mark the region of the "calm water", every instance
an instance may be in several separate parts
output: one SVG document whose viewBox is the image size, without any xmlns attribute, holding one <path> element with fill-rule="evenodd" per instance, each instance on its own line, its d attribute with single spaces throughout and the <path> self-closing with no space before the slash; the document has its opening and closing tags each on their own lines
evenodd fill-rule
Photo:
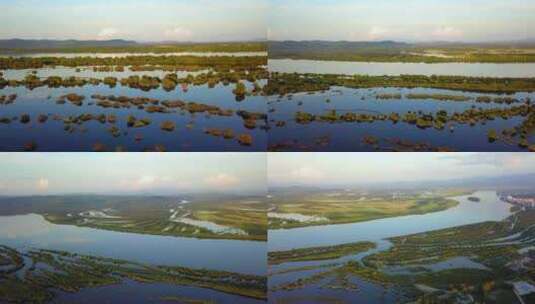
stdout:
<svg viewBox="0 0 535 304">
<path fill-rule="evenodd" d="M 362 241 L 376 241 L 387 238 L 423 232 L 488 221 L 501 221 L 511 214 L 510 209 L 511 205 L 500 200 L 495 191 L 478 191 L 472 195 L 455 197 L 461 203 L 455 207 L 443 211 L 417 215 L 403 216 L 349 224 L 329 225 L 287 229 L 269 230 L 268 234 L 269 242 L 269 251 L 286 250 L 294 248 L 331 245 Z M 480 198 L 481 202 L 472 202 L 466 199 L 470 196 L 476 196 Z"/>
<path fill-rule="evenodd" d="M 135 304 L 152 303 L 174 303 L 169 301 L 164 301 L 161 297 L 170 297 L 208 301 L 215 303 L 266 303 L 262 301 L 224 293 L 212 290 L 195 287 L 171 285 L 172 284 L 145 284 L 129 280 L 125 280 L 121 285 L 116 285 L 93 288 L 86 288 L 75 294 L 71 293 L 59 292 L 57 297 L 53 303 L 77 303 L 81 304 L 106 303 L 131 303 Z"/>
<path fill-rule="evenodd" d="M 122 53 L 38 53 L 16 54 L 0 54 L 0 57 L 27 57 L 31 58 L 48 57 L 61 57 L 70 58 L 83 57 L 106 58 L 118 58 L 134 56 L 197 56 L 201 57 L 224 56 L 234 56 L 238 57 L 257 56 L 267 56 L 267 52 L 181 52 L 159 53 L 154 53 L 150 52 L 144 53 L 131 53 L 126 52 Z"/>
<path fill-rule="evenodd" d="M 250 96 L 238 103 L 233 93 L 234 85 L 225 86 L 221 84 L 209 89 L 207 85 L 189 87 L 186 93 L 179 87 L 169 93 L 162 89 L 156 89 L 148 92 L 121 86 L 110 88 L 104 84 L 97 86 L 88 85 L 74 88 L 53 88 L 43 87 L 30 90 L 23 87 L 8 87 L 0 91 L 1 95 L 18 94 L 14 104 L 0 105 L 0 117 L 16 118 L 27 112 L 31 117 L 31 122 L 25 125 L 15 120 L 8 124 L 0 124 L 0 151 L 20 151 L 27 142 L 36 142 L 38 151 L 92 151 L 92 146 L 98 142 L 104 144 L 109 151 L 120 145 L 129 151 L 142 151 L 161 144 L 169 151 L 266 151 L 267 131 L 259 127 L 265 123 L 257 120 L 257 129 L 251 130 L 244 127 L 242 118 L 237 115 L 227 117 L 185 113 L 148 113 L 135 107 L 127 109 L 102 108 L 96 105 L 96 100 L 91 99 L 91 95 L 96 94 L 135 97 L 148 97 L 163 100 L 180 100 L 218 106 L 223 109 L 242 110 L 266 113 L 266 104 L 263 96 Z M 87 113 L 95 115 L 104 114 L 114 114 L 118 117 L 116 125 L 121 131 L 121 136 L 115 138 L 108 130 L 112 124 L 102 124 L 96 121 L 89 121 L 80 126 L 72 133 L 65 131 L 63 121 L 54 121 L 54 115 L 67 116 L 76 116 Z M 241 146 L 236 139 L 224 139 L 205 134 L 205 128 L 233 129 L 235 137 L 241 134 L 250 134 L 253 138 L 252 146 Z M 61 105 L 56 104 L 56 98 L 69 93 L 74 93 L 85 96 L 84 105 L 80 107 L 68 103 Z M 152 121 L 151 125 L 141 128 L 128 128 L 126 122 L 127 115 L 134 115 L 137 119 L 148 118 Z M 177 126 L 174 132 L 166 132 L 160 129 L 160 124 L 167 120 L 174 121 Z M 50 116 L 45 124 L 37 122 L 37 118 L 41 113 Z M 246 84 L 251 87 L 251 83 Z"/>
<path fill-rule="evenodd" d="M 425 75 L 429 76 L 434 75 L 469 76 L 476 77 L 535 77 L 535 63 L 503 64 L 481 63 L 438 63 L 434 64 L 416 63 L 388 63 L 366 62 L 351 62 L 329 61 L 278 59 L 269 59 L 268 63 L 270 72 L 301 73 L 340 74 L 350 75 L 365 74 L 374 76 L 393 75 Z"/>
<path fill-rule="evenodd" d="M 523 121 L 524 117 L 516 117 L 506 120 L 500 118 L 473 126 L 452 123 L 454 128 L 452 133 L 448 124 L 442 131 L 431 128 L 423 130 L 401 121 L 394 125 L 391 121 L 376 121 L 372 123 L 353 123 L 341 122 L 337 123 L 317 122 L 306 124 L 295 123 L 295 113 L 299 111 L 320 115 L 335 109 L 338 115 L 348 112 L 370 114 L 389 114 L 396 111 L 401 116 L 410 111 L 414 112 L 433 113 L 443 110 L 450 114 L 465 111 L 473 107 L 485 109 L 492 108 L 506 108 L 523 103 L 514 103 L 510 105 L 494 103 L 478 103 L 474 101 L 477 96 L 488 96 L 497 97 L 498 95 L 420 88 L 389 88 L 355 89 L 340 87 L 332 87 L 329 91 L 310 94 L 296 94 L 290 99 L 286 97 L 281 98 L 273 96 L 269 98 L 270 119 L 272 126 L 269 133 L 269 146 L 297 141 L 299 142 L 286 150 L 341 151 L 373 151 L 374 147 L 363 142 L 364 136 L 373 136 L 381 140 L 379 147 L 386 149 L 393 147 L 389 140 L 398 139 L 406 140 L 415 143 L 426 143 L 433 147 L 444 146 L 457 151 L 525 151 L 516 145 L 499 141 L 489 144 L 487 136 L 488 130 L 493 129 L 498 132 L 517 126 Z M 441 94 L 472 97 L 471 101 L 462 102 L 430 100 L 412 100 L 405 97 L 409 93 L 420 94 Z M 402 99 L 381 100 L 376 98 L 376 94 L 402 94 Z M 529 97 L 533 99 L 535 95 L 528 93 L 519 93 L 509 96 L 522 100 Z M 320 138 L 325 138 L 326 142 L 323 146 L 315 143 Z M 282 127 L 273 126 L 280 121 L 287 123 Z M 535 139 L 535 135 L 531 135 L 531 140 Z"/>
<path fill-rule="evenodd" d="M 208 72 L 210 70 L 202 70 L 193 72 L 189 71 L 180 71 L 174 72 L 158 70 L 152 71 L 132 71 L 126 66 L 123 72 L 112 71 L 108 72 L 94 71 L 92 67 L 82 67 L 78 68 L 66 67 L 59 66 L 61 67 L 30 69 L 21 69 L 15 70 L 13 69 L 0 71 L 3 73 L 3 78 L 11 80 L 23 80 L 28 75 L 36 72 L 34 75 L 42 79 L 54 76 L 59 76 L 63 78 L 69 77 L 88 78 L 94 78 L 103 79 L 107 77 L 125 78 L 136 75 L 140 77 L 144 75 L 162 78 L 171 73 L 176 73 L 179 78 L 187 77 L 189 74 L 194 76 L 199 74 Z M 78 72 L 77 69 L 81 69 Z"/>
<path fill-rule="evenodd" d="M 266 243 L 262 242 L 231 240 L 216 240 L 150 235 L 110 231 L 66 225 L 57 225 L 46 221 L 42 216 L 34 214 L 16 216 L 0 216 L 0 244 L 20 249 L 37 248 L 60 250 L 90 255 L 100 256 L 156 265 L 182 266 L 192 268 L 201 268 L 262 275 L 266 273 Z"/>
</svg>

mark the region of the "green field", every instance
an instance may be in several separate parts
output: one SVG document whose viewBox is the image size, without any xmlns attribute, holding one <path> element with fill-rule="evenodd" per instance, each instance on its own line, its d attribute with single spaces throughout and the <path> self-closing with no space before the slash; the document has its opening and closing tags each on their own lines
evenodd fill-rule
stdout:
<svg viewBox="0 0 535 304">
<path fill-rule="evenodd" d="M 59 196 L 0 198 L 0 215 L 12 215 L 34 213 L 43 215 L 46 220 L 56 224 L 73 225 L 108 230 L 147 234 L 219 239 L 237 239 L 263 241 L 267 240 L 267 220 L 265 210 L 265 201 L 260 197 L 244 197 L 222 196 L 218 198 L 208 196 L 199 198 L 194 202 L 187 204 L 179 204 L 180 200 L 176 197 L 156 196 L 113 196 L 82 195 L 78 196 Z M 195 224 L 190 221 L 205 221 L 228 228 L 223 231 L 214 231 Z M 175 220 L 171 218 L 176 212 Z M 176 219 L 187 219 L 183 222 Z M 90 210 L 95 214 L 87 214 Z"/>
<path fill-rule="evenodd" d="M 447 197 L 467 193 L 462 190 L 454 190 L 431 195 L 413 193 L 397 198 L 385 194 L 365 195 L 360 194 L 350 195 L 337 192 L 332 192 L 275 197 L 270 201 L 271 207 L 270 211 L 279 214 L 297 214 L 319 218 L 324 220 L 299 221 L 297 220 L 269 217 L 269 229 L 292 228 L 309 226 L 358 222 L 391 217 L 415 214 L 422 214 L 444 210 L 456 206 L 458 202 Z"/>
</svg>

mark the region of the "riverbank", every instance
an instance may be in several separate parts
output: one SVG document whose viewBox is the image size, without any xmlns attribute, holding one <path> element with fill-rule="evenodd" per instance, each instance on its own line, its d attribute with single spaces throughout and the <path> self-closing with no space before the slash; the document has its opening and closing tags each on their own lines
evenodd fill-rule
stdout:
<svg viewBox="0 0 535 304">
<path fill-rule="evenodd" d="M 389 297 L 388 303 L 436 299 L 454 299 L 462 297 L 470 297 L 479 301 L 494 299 L 499 302 L 516 301 L 509 282 L 515 281 L 530 280 L 531 264 L 520 262 L 530 260 L 530 251 L 535 241 L 535 210 L 528 210 L 514 214 L 502 221 L 491 221 L 389 238 L 392 245 L 357 256 L 345 263 L 332 264 L 333 260 L 326 260 L 321 264 L 308 265 L 287 263 L 283 269 L 278 268 L 270 282 L 270 291 L 274 298 L 282 300 L 294 297 L 305 297 L 311 299 L 319 295 L 319 290 L 339 299 L 350 297 L 354 299 L 366 299 L 387 289 L 393 292 Z M 298 248 L 291 252 L 299 252 Z M 329 269 L 323 270 L 323 265 Z M 286 279 L 278 278 L 283 275 Z"/>
</svg>

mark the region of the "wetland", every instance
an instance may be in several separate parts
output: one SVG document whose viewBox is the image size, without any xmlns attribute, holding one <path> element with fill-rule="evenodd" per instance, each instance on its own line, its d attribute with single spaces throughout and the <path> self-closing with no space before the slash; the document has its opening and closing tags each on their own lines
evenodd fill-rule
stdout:
<svg viewBox="0 0 535 304">
<path fill-rule="evenodd" d="M 424 152 L 457 151 L 535 151 L 532 101 L 535 88 L 534 60 L 535 49 L 531 43 L 513 47 L 504 44 L 465 44 L 461 43 L 435 44 L 414 44 L 391 41 L 366 42 L 330 41 L 272 41 L 269 45 L 268 69 L 270 73 L 267 93 L 270 130 L 268 140 L 268 151 L 416 151 Z"/>
<path fill-rule="evenodd" d="M 262 303 L 266 298 L 266 232 L 265 205 L 259 197 L 228 197 L 226 203 L 214 198 L 187 197 L 107 196 L 90 195 L 85 196 L 4 197 L 0 201 L 0 286 L 0 299 L 15 303 L 39 303 L 101 300 L 105 297 L 112 301 L 123 301 L 128 298 L 134 303 L 175 301 L 189 303 Z"/>
<path fill-rule="evenodd" d="M 368 220 L 351 224 L 323 225 L 289 229 L 270 228 L 269 259 L 269 298 L 272 303 L 341 302 L 355 301 L 393 303 L 418 302 L 459 303 L 465 299 L 495 303 L 517 303 L 510 282 L 533 279 L 534 266 L 533 253 L 535 219 L 533 209 L 521 209 L 511 212 L 511 205 L 501 200 L 497 192 L 464 190 L 467 194 L 459 195 L 458 190 L 448 190 L 457 204 L 442 211 L 432 211 L 419 215 L 402 215 L 375 220 Z M 315 204 L 334 204 L 338 197 L 332 196 L 326 202 L 326 193 L 319 195 Z M 384 209 L 379 201 L 377 209 Z M 478 197 L 480 202 L 474 201 L 473 197 Z M 354 200 L 356 206 L 360 200 Z M 363 201 L 364 205 L 371 204 Z"/>
<path fill-rule="evenodd" d="M 535 151 L 533 103 L 535 85 L 534 78 L 492 78 L 480 77 L 412 75 L 388 76 L 312 74 L 294 74 L 273 72 L 267 87 L 270 129 L 268 143 L 268 151 L 490 151 Z"/>
<path fill-rule="evenodd" d="M 0 84 L 1 94 L 0 135 L 2 151 L 195 151 L 266 151 L 267 125 L 266 107 L 263 88 L 267 83 L 266 57 L 261 55 L 237 56 L 226 54 L 180 55 L 152 55 L 135 54 L 126 56 L 96 56 L 0 57 Z"/>
</svg>

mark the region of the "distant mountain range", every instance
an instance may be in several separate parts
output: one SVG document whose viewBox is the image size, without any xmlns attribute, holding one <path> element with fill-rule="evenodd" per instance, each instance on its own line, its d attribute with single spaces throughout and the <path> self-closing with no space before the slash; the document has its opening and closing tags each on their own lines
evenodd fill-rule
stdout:
<svg viewBox="0 0 535 304">
<path fill-rule="evenodd" d="M 132 41 L 119 39 L 111 40 L 102 40 L 104 41 L 96 40 L 37 40 L 15 39 L 8 39 L 6 40 L 0 40 L 0 49 L 50 49 L 69 48 L 92 47 L 126 47 L 139 45 L 139 43 Z"/>
<path fill-rule="evenodd" d="M 353 184 L 337 185 L 327 184 L 320 186 L 303 185 L 281 186 L 269 186 L 270 193 L 285 194 L 309 193 L 320 192 L 326 190 L 349 189 L 353 188 L 375 190 L 407 190 L 437 188 L 482 188 L 480 189 L 490 188 L 498 190 L 517 189 L 535 189 L 535 174 L 522 174 L 518 175 L 487 176 L 429 181 L 408 181 L 386 182 L 361 182 Z"/>
<path fill-rule="evenodd" d="M 43 50 L 66 49 L 109 48 L 145 47 L 149 46 L 153 46 L 157 47 L 162 46 L 207 46 L 211 45 L 230 46 L 240 44 L 258 44 L 265 43 L 265 40 L 237 41 L 202 42 L 170 41 L 144 42 L 139 42 L 131 40 L 118 39 L 108 40 L 51 40 L 45 39 L 41 40 L 25 39 L 0 39 L 0 49 L 7 50 Z"/>
<path fill-rule="evenodd" d="M 288 53 L 345 53 L 349 52 L 353 53 L 384 52 L 388 52 L 411 47 L 412 45 L 408 43 L 392 41 L 326 41 L 315 40 L 311 41 L 269 41 L 268 46 L 270 54 L 276 55 Z"/>
<path fill-rule="evenodd" d="M 463 48 L 467 47 L 474 48 L 535 48 L 535 40 L 529 39 L 524 40 L 488 42 L 459 42 L 445 41 L 413 42 L 413 43 L 388 40 L 382 41 L 324 41 L 320 40 L 300 41 L 268 41 L 269 56 L 273 58 L 278 58 L 286 56 L 315 55 L 320 56 L 328 54 L 379 55 L 386 55 L 399 54 L 404 51 L 422 48 Z"/>
</svg>

